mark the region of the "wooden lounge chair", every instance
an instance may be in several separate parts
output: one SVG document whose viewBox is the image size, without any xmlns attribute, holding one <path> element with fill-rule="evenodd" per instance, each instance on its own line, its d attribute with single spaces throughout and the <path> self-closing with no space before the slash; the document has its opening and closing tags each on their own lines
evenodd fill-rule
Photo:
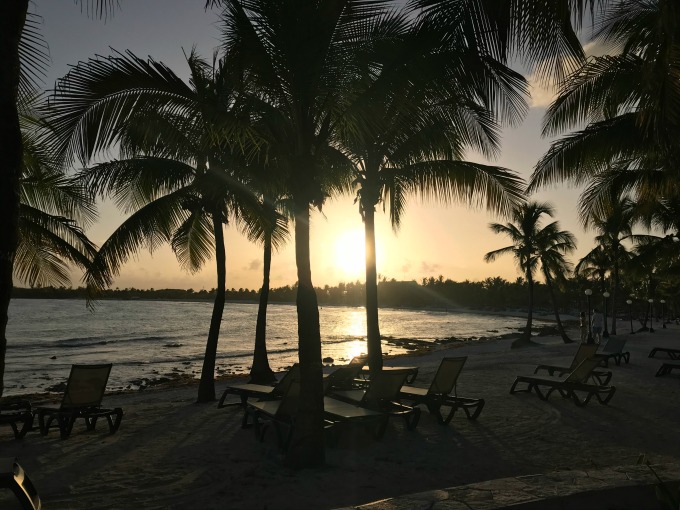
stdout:
<svg viewBox="0 0 680 510">
<path fill-rule="evenodd" d="M 680 360 L 680 349 L 657 347 L 651 350 L 648 356 L 650 358 L 654 358 L 657 352 L 663 352 L 667 354 L 670 359 L 675 360 Z"/>
<path fill-rule="evenodd" d="M 382 371 L 370 378 L 367 389 L 361 389 L 334 391 L 330 393 L 330 397 L 379 413 L 383 413 L 385 417 L 398 416 L 404 418 L 407 428 L 412 431 L 417 426 L 420 416 L 420 408 L 409 406 L 399 403 L 399 393 L 410 372 L 409 370 L 391 370 L 389 371 Z M 325 408 L 327 417 L 331 420 L 343 421 L 348 418 Z M 382 431 L 377 434 L 379 438 L 384 432 L 384 426 Z"/>
<path fill-rule="evenodd" d="M 282 398 L 286 393 L 291 382 L 295 379 L 299 379 L 299 366 L 296 362 L 284 375 L 281 380 L 272 386 L 246 383 L 229 385 L 224 391 L 218 403 L 218 408 L 234 405 L 239 405 L 245 408 L 249 397 L 266 398 L 273 399 Z M 236 395 L 240 397 L 239 402 L 225 402 L 229 395 Z"/>
<path fill-rule="evenodd" d="M 18 400 L 20 401 L 0 403 L 0 425 L 4 424 L 8 425 L 12 428 L 15 438 L 19 439 L 23 438 L 28 431 L 32 429 L 33 425 L 33 414 L 30 401 L 25 400 Z"/>
<path fill-rule="evenodd" d="M 605 405 L 611 400 L 616 390 L 614 386 L 591 385 L 586 383 L 591 373 L 600 363 L 600 358 L 590 358 L 581 362 L 578 367 L 565 378 L 528 376 L 517 376 L 510 390 L 511 394 L 518 392 L 529 392 L 533 391 L 543 400 L 547 400 L 552 392 L 557 390 L 563 398 L 572 398 L 577 406 L 585 406 L 594 395 L 601 404 Z M 516 389 L 519 383 L 527 384 L 524 389 Z M 579 393 L 586 394 L 583 398 L 579 397 Z M 541 391 L 541 388 L 547 388 L 546 392 Z"/>
<path fill-rule="evenodd" d="M 22 510 L 41 510 L 42 506 L 41 500 L 35 488 L 31 482 L 28 476 L 16 458 L 12 457 L 0 458 L 0 488 L 7 488 L 11 490 L 21 506 Z M 10 507 L 14 508 L 14 504 Z"/>
<path fill-rule="evenodd" d="M 676 369 L 680 369 L 680 364 L 676 363 L 663 363 L 656 373 L 656 377 L 662 376 L 671 373 L 672 370 Z"/>
<path fill-rule="evenodd" d="M 425 404 L 431 414 L 434 415 L 440 424 L 445 425 L 449 423 L 458 409 L 462 408 L 465 412 L 468 419 L 476 419 L 482 411 L 485 403 L 484 399 L 458 397 L 455 393 L 457 380 L 468 357 L 450 357 L 442 359 L 437 371 L 428 389 L 409 386 L 402 386 L 400 393 L 401 398 L 410 399 L 414 405 Z M 445 406 L 450 408 L 445 418 L 440 409 Z"/>
<path fill-rule="evenodd" d="M 623 349 L 626 343 L 626 338 L 614 337 L 611 336 L 603 348 L 602 352 L 595 354 L 596 358 L 600 359 L 601 364 L 606 367 L 608 366 L 608 360 L 613 358 L 617 366 L 621 364 L 621 360 L 624 360 L 626 364 L 629 363 L 630 356 L 630 352 L 624 352 Z"/>
<path fill-rule="evenodd" d="M 572 372 L 583 360 L 594 356 L 598 348 L 597 344 L 591 344 L 581 343 L 578 348 L 570 366 L 568 367 L 548 365 L 538 365 L 533 372 L 536 374 L 543 370 L 547 371 L 550 376 L 556 375 L 560 377 Z M 592 370 L 590 377 L 599 385 L 607 385 L 613 376 L 611 371 L 602 371 Z"/>
<path fill-rule="evenodd" d="M 37 416 L 41 433 L 46 436 L 51 426 L 56 422 L 60 430 L 61 438 L 65 440 L 70 434 L 76 419 L 82 417 L 85 421 L 87 430 L 94 430 L 98 418 L 103 417 L 107 420 L 110 434 L 115 433 L 119 427 L 124 413 L 121 408 L 105 409 L 101 407 L 101 403 L 112 366 L 112 364 L 100 364 L 98 365 L 72 365 L 66 387 L 61 404 L 58 408 L 48 407 L 38 407 L 35 412 Z"/>
</svg>

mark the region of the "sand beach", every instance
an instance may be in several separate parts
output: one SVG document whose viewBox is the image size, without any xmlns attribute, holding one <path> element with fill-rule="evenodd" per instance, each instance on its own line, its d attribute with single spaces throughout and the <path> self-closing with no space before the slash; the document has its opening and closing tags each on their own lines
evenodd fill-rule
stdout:
<svg viewBox="0 0 680 510">
<path fill-rule="evenodd" d="M 631 363 L 610 364 L 617 393 L 607 407 L 592 401 L 582 409 L 554 394 L 546 403 L 532 394 L 508 394 L 516 374 L 530 374 L 538 363 L 569 364 L 577 345 L 564 345 L 558 337 L 539 337 L 537 347 L 510 350 L 510 339 L 450 345 L 436 352 L 387 359 L 386 365 L 420 366 L 416 385 L 426 386 L 444 356 L 469 356 L 459 381 L 458 395 L 486 398 L 486 405 L 478 420 L 469 422 L 461 411 L 448 426 L 441 426 L 425 411 L 415 432 L 406 430 L 403 421 L 391 420 L 385 435 L 379 442 L 360 429 L 341 436 L 338 444 L 326 450 L 327 462 L 325 468 L 294 471 L 284 466 L 272 432 L 263 443 L 257 442 L 251 429 L 240 429 L 242 411 L 237 407 L 218 409 L 215 404 L 196 404 L 194 385 L 106 395 L 104 404 L 124 407 L 125 416 L 119 432 L 109 436 L 103 423 L 93 432 L 86 432 L 79 422 L 70 437 L 62 441 L 56 431 L 44 438 L 35 430 L 20 441 L 13 440 L 9 427 L 0 428 L 0 457 L 17 456 L 41 494 L 45 509 L 141 508 L 148 509 L 328 509 L 362 505 L 379 500 L 501 478 L 575 470 L 586 471 L 635 464 L 642 454 L 652 464 L 680 464 L 680 411 L 677 404 L 680 393 L 680 375 L 654 376 L 666 356 L 646 357 L 654 346 L 680 347 L 680 326 L 670 323 L 666 329 L 628 335 L 627 323 L 621 323 L 618 336 L 626 338 Z M 217 387 L 219 394 L 228 382 L 219 381 Z"/>
</svg>

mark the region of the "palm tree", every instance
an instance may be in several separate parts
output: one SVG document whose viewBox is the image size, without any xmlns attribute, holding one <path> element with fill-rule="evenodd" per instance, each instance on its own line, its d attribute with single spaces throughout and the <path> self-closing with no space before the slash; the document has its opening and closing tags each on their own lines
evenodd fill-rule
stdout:
<svg viewBox="0 0 680 510">
<path fill-rule="evenodd" d="M 592 57 L 563 82 L 557 98 L 546 113 L 543 132 L 547 136 L 552 136 L 586 122 L 586 127 L 557 140 L 537 164 L 530 183 L 530 190 L 565 181 L 586 185 L 581 204 L 582 217 L 595 214 L 601 216 L 622 196 L 630 195 L 637 204 L 654 203 L 660 198 L 669 199 L 679 195 L 677 173 L 680 160 L 680 114 L 677 106 L 680 102 L 680 84 L 674 71 L 680 64 L 680 6 L 673 0 L 614 2 L 601 18 L 594 40 L 620 50 L 619 54 Z"/>
<path fill-rule="evenodd" d="M 545 227 L 540 231 L 537 242 L 537 249 L 540 259 L 542 272 L 551 297 L 557 326 L 564 343 L 572 343 L 563 326 L 559 313 L 559 308 L 554 288 L 554 282 L 563 290 L 567 283 L 566 275 L 570 273 L 572 265 L 565 259 L 565 255 L 573 252 L 576 247 L 576 240 L 572 233 L 560 230 L 559 223 L 555 221 Z"/>
<path fill-rule="evenodd" d="M 225 300 L 225 251 L 223 227 L 230 217 L 238 221 L 249 216 L 257 216 L 257 199 L 241 177 L 228 170 L 234 164 L 236 156 L 230 148 L 228 135 L 240 121 L 241 113 L 230 83 L 228 66 L 224 60 L 214 60 L 212 66 L 192 53 L 187 59 L 191 74 L 191 84 L 186 84 L 162 63 L 142 60 L 128 52 L 103 59 L 94 59 L 76 66 L 67 76 L 59 81 L 52 99 L 51 121 L 58 135 L 54 143 L 58 151 L 68 162 L 75 153 L 85 163 L 98 151 L 119 143 L 123 159 L 97 165 L 82 172 L 81 178 L 94 193 L 113 196 L 131 214 L 103 245 L 86 276 L 88 284 L 95 289 L 108 287 L 128 257 L 145 244 L 152 250 L 162 242 L 169 242 L 183 267 L 192 272 L 198 270 L 213 253 L 216 257 L 217 288 L 198 391 L 198 402 L 212 401 L 215 397 L 214 372 L 219 334 Z"/>
<path fill-rule="evenodd" d="M 20 197 L 17 252 L 14 261 L 14 275 L 31 286 L 64 286 L 70 283 L 69 266 L 76 266 L 83 270 L 87 269 L 96 252 L 96 246 L 87 238 L 79 224 L 86 224 L 95 218 L 94 204 L 82 186 L 65 175 L 46 149 L 45 139 L 52 133 L 35 111 L 40 98 L 28 98 L 19 102 L 20 122 L 22 133 L 23 156 L 22 175 L 20 182 Z"/>
<path fill-rule="evenodd" d="M 263 224 L 261 228 L 250 232 L 252 239 L 260 240 L 263 245 L 263 283 L 260 291 L 253 359 L 250 375 L 250 383 L 265 384 L 273 382 L 277 379 L 269 364 L 266 343 L 267 310 L 270 288 L 270 276 L 272 253 L 273 249 L 277 249 L 287 240 L 288 234 L 287 225 L 288 219 L 285 210 L 283 216 L 279 211 L 285 208 L 285 200 L 282 196 L 277 200 L 273 192 L 263 192 L 262 197 L 262 212 Z"/>
<path fill-rule="evenodd" d="M 44 42 L 38 31 L 39 20 L 28 12 L 29 0 L 18 0 L 10 2 L 0 2 L 0 60 L 3 64 L 0 68 L 0 137 L 3 141 L 3 173 L 0 179 L 0 278 L 0 397 L 4 390 L 4 380 L 5 358 L 7 343 L 6 331 L 8 320 L 8 311 L 12 293 L 14 264 L 19 240 L 18 230 L 19 226 L 23 149 L 18 104 L 20 93 L 34 92 L 37 83 L 43 75 L 43 71 L 49 60 L 45 51 Z M 100 16 L 111 11 L 115 0 L 90 0 L 95 6 L 95 11 Z"/>
<path fill-rule="evenodd" d="M 574 250 L 574 236 L 568 232 L 560 230 L 557 221 L 544 227 L 540 224 L 544 214 L 553 218 L 554 210 L 550 204 L 531 201 L 515 208 L 512 213 L 512 221 L 505 224 L 491 223 L 490 228 L 494 233 L 503 234 L 509 237 L 512 245 L 489 252 L 484 257 L 485 262 L 493 262 L 500 256 L 506 254 L 512 254 L 519 269 L 524 274 L 529 292 L 529 302 L 527 322 L 524 332 L 519 338 L 512 343 L 512 347 L 519 347 L 531 344 L 531 330 L 533 315 L 533 294 L 536 270 L 542 265 L 547 284 L 551 285 L 553 275 L 557 275 L 560 268 L 567 268 L 566 264 L 563 258 L 564 253 Z M 569 339 L 563 333 L 563 338 L 565 342 Z"/>
<path fill-rule="evenodd" d="M 242 61 L 254 92 L 253 97 L 263 101 L 270 129 L 268 143 L 277 160 L 277 167 L 285 176 L 286 188 L 292 199 L 295 225 L 294 234 L 298 283 L 297 302 L 300 375 L 300 406 L 296 422 L 298 436 L 294 438 L 287 456 L 289 463 L 298 466 L 314 466 L 324 462 L 323 433 L 323 393 L 320 330 L 317 299 L 312 280 L 309 248 L 309 232 L 310 206 L 321 207 L 325 199 L 322 187 L 324 170 L 340 159 L 330 144 L 339 118 L 350 103 L 367 49 L 375 39 L 380 10 L 373 2 L 351 1 L 334 3 L 322 2 L 289 2 L 282 0 L 227 1 L 223 14 L 225 47 L 228 54 Z"/>
<path fill-rule="evenodd" d="M 358 203 L 365 230 L 366 256 L 366 299 L 368 363 L 372 372 L 382 368 L 382 357 L 378 317 L 377 274 L 375 251 L 375 208 L 382 202 L 389 211 L 393 229 L 398 230 L 408 196 L 415 194 L 444 201 L 455 201 L 473 204 L 485 203 L 489 209 L 505 214 L 523 199 L 520 179 L 508 169 L 463 161 L 466 149 L 473 148 L 489 157 L 498 151 L 498 123 L 494 118 L 492 97 L 504 102 L 508 118 L 519 118 L 525 106 L 522 96 L 526 85 L 522 77 L 491 59 L 475 55 L 469 49 L 444 42 L 435 28 L 423 23 L 409 29 L 405 27 L 397 30 L 402 36 L 381 47 L 381 52 L 371 63 L 380 62 L 381 75 L 365 79 L 371 83 L 342 119 L 337 138 L 341 148 L 354 163 Z M 407 19 L 403 12 L 385 16 L 385 24 L 404 25 Z M 471 76 L 461 77 L 458 69 L 466 65 Z M 364 74 L 370 76 L 370 68 Z"/>
</svg>

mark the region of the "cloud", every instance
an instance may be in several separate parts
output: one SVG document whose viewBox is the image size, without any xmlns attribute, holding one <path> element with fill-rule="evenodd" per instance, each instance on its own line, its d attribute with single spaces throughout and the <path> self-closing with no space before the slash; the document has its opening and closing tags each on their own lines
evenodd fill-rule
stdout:
<svg viewBox="0 0 680 510">
<path fill-rule="evenodd" d="M 401 269 L 402 273 L 409 273 L 412 266 L 412 262 L 407 259 L 403 265 L 402 264 Z"/>
<path fill-rule="evenodd" d="M 550 83 L 545 83 L 537 79 L 535 75 L 531 75 L 526 78 L 529 83 L 530 97 L 530 108 L 544 108 L 550 105 L 555 98 L 556 97 L 554 84 Z"/>
<path fill-rule="evenodd" d="M 440 267 L 441 267 L 440 264 L 431 264 L 425 261 L 421 261 L 421 271 L 424 273 L 429 274 L 433 274 L 439 271 Z"/>
<path fill-rule="evenodd" d="M 263 264 L 261 260 L 259 259 L 252 259 L 248 265 L 243 268 L 246 270 L 253 271 L 261 269 Z"/>
</svg>

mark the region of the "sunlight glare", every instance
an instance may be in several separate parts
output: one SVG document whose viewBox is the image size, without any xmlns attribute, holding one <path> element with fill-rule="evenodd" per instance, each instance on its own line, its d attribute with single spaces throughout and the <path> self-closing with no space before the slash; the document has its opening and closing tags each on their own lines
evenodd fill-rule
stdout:
<svg viewBox="0 0 680 510">
<path fill-rule="evenodd" d="M 335 266 L 340 274 L 338 275 L 346 282 L 351 282 L 357 280 L 363 281 L 365 277 L 365 244 L 364 231 L 360 229 L 346 231 L 337 236 L 335 243 Z"/>
</svg>

